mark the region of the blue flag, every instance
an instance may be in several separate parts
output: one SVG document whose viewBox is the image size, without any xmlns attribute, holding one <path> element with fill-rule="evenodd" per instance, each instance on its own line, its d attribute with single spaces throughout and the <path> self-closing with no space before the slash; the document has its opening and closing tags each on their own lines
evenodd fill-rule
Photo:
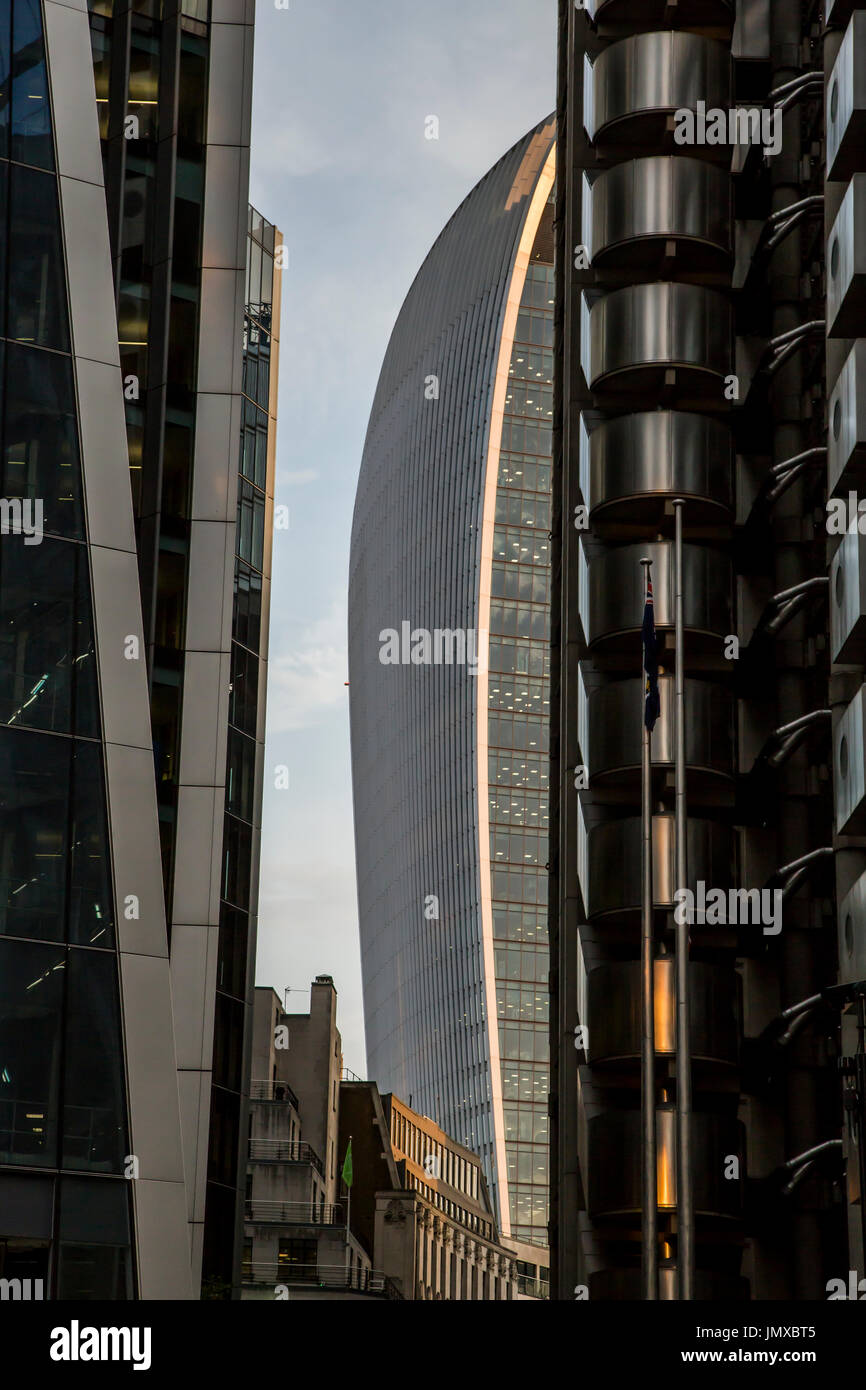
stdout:
<svg viewBox="0 0 866 1390">
<path fill-rule="evenodd" d="M 642 629 L 644 656 L 644 668 L 646 673 L 645 726 L 651 733 L 660 714 L 660 701 L 658 685 L 658 647 L 654 619 L 654 610 L 652 582 L 648 571 L 646 597 Z"/>
</svg>

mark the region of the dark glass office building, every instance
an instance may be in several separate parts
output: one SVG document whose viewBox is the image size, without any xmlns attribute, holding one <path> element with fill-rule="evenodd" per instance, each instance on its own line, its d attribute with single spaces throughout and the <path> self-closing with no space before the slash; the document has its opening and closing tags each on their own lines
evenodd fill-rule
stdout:
<svg viewBox="0 0 866 1390">
<path fill-rule="evenodd" d="M 549 519 L 553 350 L 553 128 L 550 122 L 529 133 L 481 181 L 442 231 L 410 290 L 391 337 L 371 413 L 356 499 L 351 552 L 349 632 L 350 700 L 358 882 L 368 1068 L 378 1081 L 481 1156 L 505 1235 L 542 1248 L 547 1240 L 547 850 Z"/>
<path fill-rule="evenodd" d="M 588 0 L 585 8 L 560 0 L 557 346 L 552 526 L 551 1055 L 552 1274 L 554 1297 L 641 1298 L 641 923 L 642 557 L 653 559 L 662 712 L 653 734 L 652 833 L 659 1298 L 683 1294 L 674 1114 L 683 1072 L 675 1051 L 674 505 L 682 498 L 687 888 L 781 895 L 781 918 L 694 917 L 688 959 L 696 1300 L 826 1300 L 831 1281 L 863 1267 L 864 1201 L 863 997 L 866 866 L 863 712 L 864 540 L 855 527 L 829 528 L 827 504 L 862 486 L 864 301 L 854 248 L 863 244 L 864 9 L 848 0 Z"/>
<path fill-rule="evenodd" d="M 252 23 L 232 0 L 138 0 L 128 7 L 97 0 L 87 10 L 48 0 L 5 0 L 0 5 L 0 337 L 0 470 L 0 1264 L 0 1278 L 41 1280 L 42 1296 L 54 1298 L 185 1298 L 198 1296 L 207 1218 L 210 1288 L 226 1294 L 236 1283 L 248 992 L 254 948 L 273 462 L 276 297 L 262 291 L 262 256 L 274 257 L 275 231 L 247 209 Z M 249 241 L 255 289 L 245 347 L 244 311 Z"/>
</svg>

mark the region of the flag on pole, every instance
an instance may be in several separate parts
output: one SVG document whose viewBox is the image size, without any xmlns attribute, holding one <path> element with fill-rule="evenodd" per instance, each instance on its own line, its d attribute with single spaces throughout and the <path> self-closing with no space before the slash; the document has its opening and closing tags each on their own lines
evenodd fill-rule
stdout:
<svg viewBox="0 0 866 1390">
<path fill-rule="evenodd" d="M 342 1169 L 342 1179 L 348 1188 L 351 1188 L 353 1181 L 352 1146 L 352 1141 L 350 1136 L 347 1148 Z"/>
<path fill-rule="evenodd" d="M 660 701 L 658 685 L 658 647 L 654 619 L 654 608 L 652 582 L 647 565 L 647 579 L 646 596 L 642 630 L 644 654 L 644 667 L 646 674 L 645 725 L 651 733 L 660 714 Z"/>
</svg>

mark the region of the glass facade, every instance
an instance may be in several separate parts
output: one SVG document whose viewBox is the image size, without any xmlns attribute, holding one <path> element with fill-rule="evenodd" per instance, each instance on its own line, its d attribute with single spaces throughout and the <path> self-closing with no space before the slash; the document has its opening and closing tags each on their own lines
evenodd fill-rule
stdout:
<svg viewBox="0 0 866 1390">
<path fill-rule="evenodd" d="M 548 1212 L 548 1026 L 547 865 L 548 860 L 550 519 L 554 272 L 552 250 L 552 203 L 548 203 L 535 241 L 521 299 L 510 362 L 499 463 L 491 584 L 488 749 L 494 952 L 511 1235 L 531 1243 L 546 1244 Z"/>
<path fill-rule="evenodd" d="M 540 1202 L 545 1155 L 539 1096 L 546 1083 L 545 939 L 547 636 L 550 418 L 535 408 L 550 409 L 551 348 L 550 263 L 531 263 L 515 339 L 530 355 L 510 373 L 501 465 L 490 438 L 491 411 L 508 315 L 506 304 L 536 187 L 553 145 L 553 126 L 539 126 L 501 159 L 454 214 L 416 277 L 391 336 L 373 404 L 356 498 L 350 567 L 349 674 L 357 869 L 368 1070 L 381 1087 L 432 1118 L 453 1138 L 480 1155 L 494 1202 L 500 1201 L 500 1161 L 514 1163 L 518 1197 L 501 1214 L 540 1241 L 545 1217 Z M 468 664 L 414 663 L 408 650 L 397 664 L 382 663 L 386 632 L 459 631 L 479 641 L 487 467 L 499 468 L 491 601 L 488 709 L 479 711 L 479 680 Z M 489 735 L 490 871 L 480 843 L 478 755 Z M 505 1045 L 502 1068 L 508 1110 L 495 1104 L 492 1070 L 497 1022 Z"/>
<path fill-rule="evenodd" d="M 269 437 L 275 402 L 271 400 L 272 330 L 277 326 L 274 311 L 275 228 L 250 206 L 248 214 L 246 292 L 243 349 L 243 392 L 238 465 L 238 493 L 224 825 L 214 1041 L 211 1128 L 203 1279 L 209 1292 L 216 1294 L 232 1284 L 238 1204 L 246 1171 L 246 1153 L 241 1144 L 247 1128 L 248 1068 L 244 1066 L 244 1039 L 250 1024 L 248 995 L 253 983 L 255 951 L 255 884 L 258 874 L 257 830 L 260 824 L 261 792 L 256 796 L 257 751 L 265 734 L 259 722 L 260 694 L 266 683 L 266 639 L 261 620 L 262 593 L 270 563 L 270 534 L 266 527 Z"/>
<path fill-rule="evenodd" d="M 3 289 L 0 293 L 0 487 L 3 499 L 42 505 L 43 523 L 39 538 L 5 530 L 0 541 L 0 1278 L 42 1279 L 45 1298 L 131 1298 L 134 1289 L 130 1231 L 130 1183 L 124 1178 L 128 1139 L 117 954 L 87 537 L 83 512 L 76 396 L 41 8 L 37 0 L 1 0 L 0 5 L 0 205 Z"/>
<path fill-rule="evenodd" d="M 151 687 L 151 709 L 166 905 L 171 914 L 175 866 L 190 548 L 205 178 L 209 35 L 207 4 L 197 6 L 194 14 L 171 12 L 156 0 L 137 0 L 128 8 L 115 6 L 112 0 L 89 0 L 91 41 L 110 227 L 114 242 L 118 329 L 145 629 Z M 177 139 L 164 138 L 173 129 Z"/>
</svg>

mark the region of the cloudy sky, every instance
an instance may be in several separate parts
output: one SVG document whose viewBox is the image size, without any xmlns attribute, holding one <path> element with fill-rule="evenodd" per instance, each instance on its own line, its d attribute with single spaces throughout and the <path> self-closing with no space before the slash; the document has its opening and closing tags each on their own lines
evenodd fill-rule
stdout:
<svg viewBox="0 0 866 1390">
<path fill-rule="evenodd" d="M 459 203 L 499 157 L 555 106 L 556 0 L 288 0 L 289 9 L 276 9 L 275 0 L 257 0 L 250 201 L 282 230 L 290 257 L 283 276 L 276 498 L 290 507 L 290 529 L 275 534 L 257 983 L 290 993 L 289 1010 L 306 1010 L 313 976 L 331 973 L 339 994 L 338 1016 L 346 1066 L 366 1076 L 352 820 L 346 642 L 348 552 L 354 496 L 368 415 L 387 341 L 405 295 L 430 246 Z M 289 767 L 289 789 L 275 790 L 273 768 Z M 438 116 L 439 140 L 425 139 L 425 121 Z"/>
</svg>

